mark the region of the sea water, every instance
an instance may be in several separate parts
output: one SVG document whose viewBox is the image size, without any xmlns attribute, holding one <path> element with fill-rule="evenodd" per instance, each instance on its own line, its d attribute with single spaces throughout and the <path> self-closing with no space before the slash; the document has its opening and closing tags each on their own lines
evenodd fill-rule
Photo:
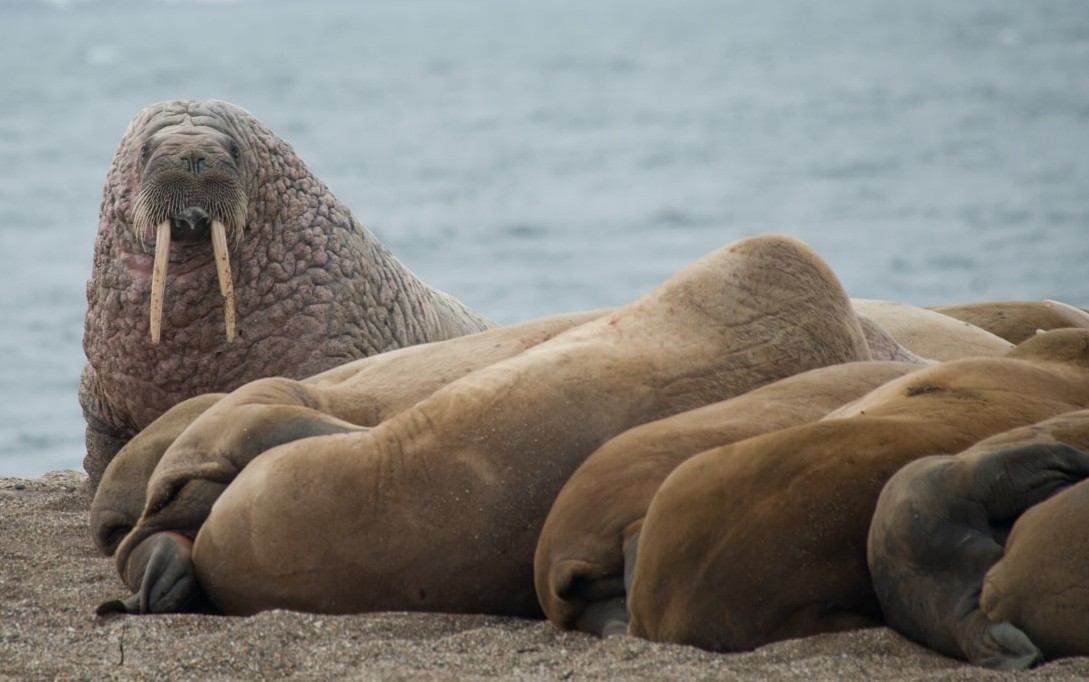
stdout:
<svg viewBox="0 0 1089 682">
<path fill-rule="evenodd" d="M 475 0 L 162 2 L 0 0 L 0 242 L 4 259 L 0 292 L 0 476 L 35 476 L 56 468 L 82 468 L 83 422 L 77 400 L 85 294 L 103 179 L 126 124 L 146 104 L 172 98 L 222 98 L 246 107 L 290 142 L 315 173 L 421 278 L 502 323 L 629 302 L 707 252 L 745 236 L 776 230 L 804 239 L 830 263 L 851 295 L 926 305 L 998 299 L 1054 298 L 1089 306 L 1089 8 L 1083 0 L 775 0 Z"/>
</svg>

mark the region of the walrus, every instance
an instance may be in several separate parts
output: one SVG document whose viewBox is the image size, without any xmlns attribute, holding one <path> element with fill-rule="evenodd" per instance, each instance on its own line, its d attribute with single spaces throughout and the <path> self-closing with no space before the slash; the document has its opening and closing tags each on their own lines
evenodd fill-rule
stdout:
<svg viewBox="0 0 1089 682">
<path fill-rule="evenodd" d="M 700 452 L 760 434 L 818 419 L 833 409 L 890 380 L 920 368 L 917 364 L 882 361 L 858 361 L 812 369 L 729 399 L 629 429 L 605 443 L 582 463 L 560 490 L 542 528 L 535 554 L 536 593 L 547 618 L 558 627 L 585 631 L 600 635 L 623 634 L 627 628 L 624 581 L 626 548 L 632 548 L 631 538 L 639 530 L 648 505 L 661 482 L 679 463 Z"/>
<path fill-rule="evenodd" d="M 1089 311 L 1052 300 L 1037 301 L 993 301 L 953 305 L 933 306 L 928 309 L 973 325 L 1013 343 L 1018 344 L 1041 331 L 1072 327 L 1089 328 Z"/>
<path fill-rule="evenodd" d="M 958 454 L 926 457 L 909 464 L 892 476 L 880 494 L 868 536 L 868 561 L 875 589 L 889 625 L 908 637 L 943 654 L 983 666 L 1002 669 L 1024 669 L 1047 657 L 1089 652 L 1083 626 L 1085 602 L 1072 587 L 1086 576 L 1079 534 L 1057 512 L 1070 513 L 1080 493 L 1050 504 L 1043 501 L 1089 476 L 1089 410 L 1065 413 L 1041 422 L 1008 430 L 983 440 Z M 1078 525 L 1084 517 L 1075 512 L 1070 521 Z"/>
<path fill-rule="evenodd" d="M 604 309 L 546 317 L 447 340 L 407 347 L 357 360 L 299 381 L 278 377 L 255 380 L 229 394 L 205 394 L 177 404 L 128 442 L 107 467 L 91 504 L 91 531 L 97 547 L 108 557 L 132 529 L 146 506 L 149 488 L 153 500 L 179 480 L 184 480 L 185 509 L 196 518 L 187 525 L 173 518 L 178 529 L 195 533 L 219 491 L 253 456 L 275 444 L 315 434 L 318 427 L 344 431 L 357 427 L 373 426 L 418 402 L 439 388 L 475 370 L 514 355 L 561 332 L 610 312 Z M 209 460 L 222 453 L 223 458 L 215 464 Z"/>
<path fill-rule="evenodd" d="M 931 310 L 897 302 L 871 299 L 853 298 L 852 305 L 858 314 L 867 316 L 879 324 L 902 345 L 919 356 L 939 361 L 944 361 L 976 356 L 997 357 L 1006 353 L 1015 345 L 981 328 Z"/>
<path fill-rule="evenodd" d="M 804 244 L 786 236 L 766 235 L 736 242 L 702 258 L 635 302 L 453 382 L 373 428 L 297 440 L 262 452 L 224 489 L 196 536 L 191 556 L 199 582 L 217 609 L 231 615 L 278 608 L 334 613 L 386 610 L 427 610 L 540 616 L 533 580 L 533 552 L 542 523 L 559 488 L 583 459 L 612 436 L 633 426 L 721 400 L 803 370 L 863 356 L 868 350 L 848 299 L 828 266 Z M 149 501 L 142 517 L 116 553 L 121 567 L 125 552 L 160 532 L 173 531 L 172 514 L 186 515 L 168 494 Z M 188 483 L 180 479 L 170 490 L 181 491 Z"/>
<path fill-rule="evenodd" d="M 300 160 L 291 147 L 246 110 L 225 101 L 160 101 L 137 114 L 123 135 L 106 178 L 87 296 L 84 343 L 87 360 L 78 394 L 87 424 L 87 454 L 84 464 L 92 491 L 108 463 L 124 443 L 174 404 L 203 393 L 226 392 L 261 376 L 305 377 L 361 357 L 417 343 L 442 340 L 496 326 L 449 295 L 426 286 L 390 253 Z"/>
<path fill-rule="evenodd" d="M 889 382 L 816 422 L 792 427 L 701 453 L 681 464 L 666 478 L 650 503 L 635 549 L 635 566 L 629 589 L 630 635 L 721 651 L 747 650 L 776 640 L 882 624 L 882 612 L 867 568 L 867 534 L 879 493 L 887 480 L 905 464 L 928 455 L 956 453 L 993 434 L 1089 405 L 1089 330 L 1059 330 L 1035 336 L 1000 358 L 966 358 L 928 367 Z"/>
</svg>

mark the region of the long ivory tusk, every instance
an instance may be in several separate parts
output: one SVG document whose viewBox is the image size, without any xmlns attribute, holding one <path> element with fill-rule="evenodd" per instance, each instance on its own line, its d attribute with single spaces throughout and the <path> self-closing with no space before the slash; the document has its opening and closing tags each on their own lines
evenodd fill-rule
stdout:
<svg viewBox="0 0 1089 682">
<path fill-rule="evenodd" d="M 158 344 L 160 340 L 160 334 L 165 285 L 165 280 L 171 242 L 171 226 L 169 220 L 165 220 L 157 226 L 156 237 L 156 245 L 152 278 L 150 309 L 150 335 L 152 344 Z"/>
<path fill-rule="evenodd" d="M 1089 314 L 1079 308 L 1055 300 L 1045 299 L 1043 302 L 1045 306 L 1049 308 L 1070 323 L 1072 327 L 1083 328 L 1089 328 Z"/>
<path fill-rule="evenodd" d="M 232 342 L 235 337 L 235 308 L 233 296 L 233 283 L 229 260 L 229 254 L 227 249 L 226 228 L 223 222 L 213 219 L 212 226 L 212 240 L 217 271 L 219 279 L 221 294 L 224 299 L 224 311 L 227 342 Z"/>
</svg>

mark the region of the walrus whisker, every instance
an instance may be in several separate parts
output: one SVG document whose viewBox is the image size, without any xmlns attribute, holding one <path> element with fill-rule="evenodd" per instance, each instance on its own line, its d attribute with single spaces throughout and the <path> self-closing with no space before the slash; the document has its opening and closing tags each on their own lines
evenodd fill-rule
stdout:
<svg viewBox="0 0 1089 682">
<path fill-rule="evenodd" d="M 137 196 L 134 205 L 131 223 L 133 235 L 141 249 L 145 248 L 147 234 L 152 225 L 158 225 L 164 220 L 168 220 L 166 215 L 157 215 L 161 212 L 156 211 L 154 217 L 151 205 L 153 200 L 149 196 L 149 192 L 145 187 Z"/>
<path fill-rule="evenodd" d="M 226 227 L 221 220 L 216 219 L 212 220 L 212 240 L 221 294 L 224 299 L 224 313 L 227 342 L 232 342 L 235 337 L 235 310 L 232 277 L 229 260 L 229 253 L 227 249 Z"/>
<path fill-rule="evenodd" d="M 171 225 L 169 220 L 164 220 L 158 224 L 156 232 L 156 246 L 152 279 L 150 310 L 150 335 L 152 344 L 157 345 L 160 340 L 161 320 L 165 286 L 165 279 L 169 255 L 171 239 Z"/>
</svg>

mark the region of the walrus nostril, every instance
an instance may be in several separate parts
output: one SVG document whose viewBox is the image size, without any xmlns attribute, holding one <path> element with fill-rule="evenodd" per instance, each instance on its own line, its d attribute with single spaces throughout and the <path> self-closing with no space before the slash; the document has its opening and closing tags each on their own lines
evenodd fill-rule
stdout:
<svg viewBox="0 0 1089 682">
<path fill-rule="evenodd" d="M 183 169 L 189 172 L 197 174 L 202 172 L 207 169 L 207 158 L 201 151 L 195 150 L 191 150 L 183 153 L 179 159 L 179 163 Z"/>
<path fill-rule="evenodd" d="M 174 216 L 171 222 L 171 240 L 191 243 L 201 241 L 206 241 L 210 239 L 212 221 L 210 215 L 202 209 L 194 206 L 184 209 Z"/>
</svg>

